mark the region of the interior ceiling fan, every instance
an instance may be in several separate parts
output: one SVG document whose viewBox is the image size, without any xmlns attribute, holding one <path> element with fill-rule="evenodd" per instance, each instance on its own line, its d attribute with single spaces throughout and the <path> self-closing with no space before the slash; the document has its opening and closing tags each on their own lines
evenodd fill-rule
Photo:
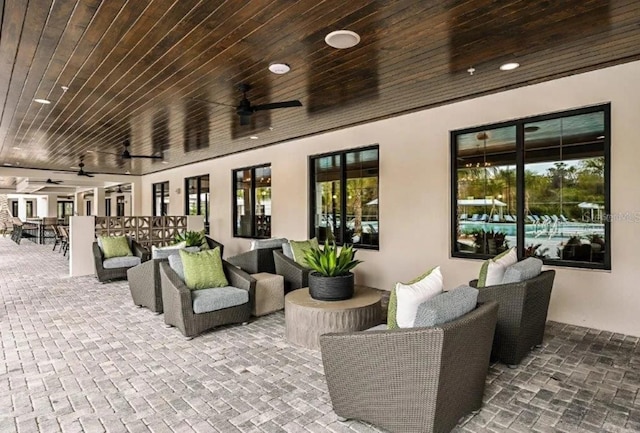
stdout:
<svg viewBox="0 0 640 433">
<path fill-rule="evenodd" d="M 301 107 L 302 103 L 298 100 L 278 102 L 256 105 L 251 104 L 247 97 L 247 92 L 251 90 L 251 86 L 247 84 L 242 84 L 237 87 L 244 94 L 242 99 L 236 108 L 236 112 L 240 118 L 240 125 L 249 125 L 251 122 L 251 116 L 258 111 L 296 107 Z"/>
<path fill-rule="evenodd" d="M 83 162 L 84 157 L 81 157 L 80 159 L 79 166 L 79 170 L 77 173 L 78 176 L 93 177 L 94 177 L 94 175 L 84 171 L 84 167 L 85 165 Z"/>
<path fill-rule="evenodd" d="M 163 155 L 132 155 L 129 151 L 130 144 L 129 140 L 125 140 L 123 143 L 124 149 L 121 155 L 120 154 L 121 158 L 126 159 L 140 158 L 153 159 L 163 159 Z"/>
<path fill-rule="evenodd" d="M 39 180 L 33 181 L 30 182 L 33 183 L 42 183 L 50 185 L 59 185 L 63 183 L 63 181 L 61 180 L 53 180 L 50 178 L 49 178 L 44 181 Z"/>
</svg>

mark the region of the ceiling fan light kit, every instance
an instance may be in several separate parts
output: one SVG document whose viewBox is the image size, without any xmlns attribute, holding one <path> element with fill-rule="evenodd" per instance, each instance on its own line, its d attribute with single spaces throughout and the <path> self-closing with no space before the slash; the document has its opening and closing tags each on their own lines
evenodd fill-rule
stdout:
<svg viewBox="0 0 640 433">
<path fill-rule="evenodd" d="M 360 41 L 360 36 L 356 33 L 352 31 L 348 30 L 337 30 L 327 34 L 325 38 L 325 42 L 330 46 L 337 49 L 345 49 L 353 47 L 357 45 Z"/>
</svg>

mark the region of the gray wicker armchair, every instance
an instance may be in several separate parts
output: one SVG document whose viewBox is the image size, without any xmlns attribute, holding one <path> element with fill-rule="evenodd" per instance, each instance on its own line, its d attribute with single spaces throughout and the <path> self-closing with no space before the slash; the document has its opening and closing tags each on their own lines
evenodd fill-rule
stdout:
<svg viewBox="0 0 640 433">
<path fill-rule="evenodd" d="M 538 276 L 522 282 L 497 285 L 479 288 L 478 302 L 493 300 L 497 301 L 499 305 L 498 320 L 493 345 L 492 358 L 512 366 L 518 365 L 534 346 L 542 345 L 550 298 L 555 274 L 555 270 L 548 270 L 543 272 Z M 469 283 L 472 287 L 477 287 L 477 279 Z"/>
<path fill-rule="evenodd" d="M 145 307 L 156 313 L 162 313 L 163 309 L 161 283 L 159 269 L 160 271 L 160 263 L 164 263 L 168 262 L 168 258 L 152 258 L 152 259 L 127 270 L 127 278 L 132 298 L 135 305 Z M 219 247 L 222 255 L 224 247 L 223 244 L 207 236 L 204 236 L 210 249 Z"/>
<path fill-rule="evenodd" d="M 497 316 L 498 305 L 492 301 L 480 305 L 475 309 L 454 321 L 431 328 L 416 328 L 321 335 L 320 342 L 325 374 L 334 411 L 341 418 L 363 420 L 397 433 L 449 432 L 464 415 L 480 409 L 488 370 L 491 347 Z"/>
<path fill-rule="evenodd" d="M 277 247 L 256 249 L 244 252 L 226 259 L 229 263 L 239 267 L 250 274 L 261 273 L 263 272 L 268 273 L 275 274 L 276 272 L 274 260 L 274 251 L 281 250 L 282 247 Z"/>
<path fill-rule="evenodd" d="M 273 254 L 275 269 L 275 273 L 284 277 L 285 293 L 287 293 L 293 290 L 309 286 L 308 285 L 308 276 L 310 271 L 311 270 L 300 265 L 293 260 L 285 256 L 282 250 L 274 250 Z"/>
<path fill-rule="evenodd" d="M 223 260 L 223 265 L 226 277 L 230 285 L 239 289 L 247 290 L 250 294 L 248 303 L 206 313 L 195 314 L 193 310 L 192 292 L 170 266 L 167 262 L 160 262 L 160 276 L 162 288 L 162 298 L 165 324 L 177 327 L 185 337 L 191 338 L 205 331 L 222 325 L 229 324 L 247 322 L 250 317 L 252 308 L 255 298 L 255 289 L 256 281 L 250 275 L 227 262 Z"/>
<path fill-rule="evenodd" d="M 97 242 L 93 242 L 92 248 L 97 278 L 101 282 L 119 279 L 127 279 L 127 270 L 131 267 L 104 268 L 103 263 L 105 259 L 104 255 Z M 131 249 L 135 257 L 139 257 L 141 262 L 146 262 L 149 258 L 149 252 L 141 245 L 134 240 L 131 240 Z"/>
</svg>

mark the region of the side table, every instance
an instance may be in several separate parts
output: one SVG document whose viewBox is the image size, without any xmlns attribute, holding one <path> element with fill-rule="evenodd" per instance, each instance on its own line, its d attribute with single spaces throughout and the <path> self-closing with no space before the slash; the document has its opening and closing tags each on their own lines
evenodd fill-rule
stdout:
<svg viewBox="0 0 640 433">
<path fill-rule="evenodd" d="M 250 275 L 256 280 L 255 297 L 252 313 L 253 316 L 262 316 L 280 310 L 284 308 L 284 276 L 268 273 L 257 273 Z"/>
<path fill-rule="evenodd" d="M 376 290 L 368 287 L 356 285 L 354 289 L 354 295 L 351 299 L 340 301 L 319 301 L 310 297 L 308 287 L 292 291 L 285 296 L 285 336 L 288 341 L 312 349 L 319 350 L 319 336 L 326 333 L 335 332 L 357 331 L 367 329 L 381 323 L 381 294 Z"/>
</svg>

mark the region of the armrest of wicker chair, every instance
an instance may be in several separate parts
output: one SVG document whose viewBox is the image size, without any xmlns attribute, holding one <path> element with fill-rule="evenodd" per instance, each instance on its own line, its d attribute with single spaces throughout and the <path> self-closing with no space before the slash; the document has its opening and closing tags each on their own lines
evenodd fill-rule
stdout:
<svg viewBox="0 0 640 433">
<path fill-rule="evenodd" d="M 332 334 L 321 335 L 320 342 L 325 374 L 334 410 L 340 417 L 364 420 L 393 431 L 400 431 L 408 433 L 430 431 L 450 431 L 462 416 L 481 407 L 498 307 L 494 301 L 477 306 L 475 310 L 452 322 L 434 328 L 416 328 Z"/>
<path fill-rule="evenodd" d="M 93 242 L 92 247 L 93 254 L 96 271 L 99 274 L 104 271 L 103 263 L 104 259 L 104 255 L 97 242 Z"/>
<path fill-rule="evenodd" d="M 193 314 L 193 309 L 191 291 L 185 284 L 167 262 L 160 263 L 160 274 L 162 290 L 162 296 L 165 319 L 165 323 L 174 324 L 179 327 L 183 334 L 187 335 L 187 330 L 183 329 L 184 325 Z"/>
<path fill-rule="evenodd" d="M 247 273 L 252 274 L 264 272 L 273 274 L 276 273 L 273 252 L 282 248 L 280 247 L 275 247 L 273 248 L 264 248 L 247 251 L 236 255 L 226 259 L 229 263 L 239 267 Z"/>
<path fill-rule="evenodd" d="M 149 260 L 150 258 L 150 254 L 148 250 L 134 239 L 132 241 L 132 250 L 133 254 L 141 259 L 141 262 L 145 262 Z"/>
<path fill-rule="evenodd" d="M 224 247 L 225 246 L 221 243 L 206 235 L 205 234 L 205 239 L 210 249 L 215 249 L 213 248 L 219 247 L 220 249 L 221 257 L 223 257 Z"/>
<path fill-rule="evenodd" d="M 285 256 L 281 250 L 277 250 L 273 252 L 276 274 L 283 276 L 285 281 L 285 290 L 286 292 L 308 286 L 308 275 L 310 271 L 309 269 L 302 266 Z"/>
<path fill-rule="evenodd" d="M 247 273 L 226 261 L 223 261 L 223 265 L 226 277 L 230 285 L 237 288 L 245 290 L 249 292 L 249 301 L 252 307 L 255 299 L 255 292 L 256 280 Z"/>
<path fill-rule="evenodd" d="M 536 277 L 525 281 L 484 287 L 479 288 L 478 302 L 485 302 L 491 300 L 497 301 L 499 305 L 498 318 L 492 356 L 509 365 L 518 365 L 528 353 L 532 347 L 542 343 L 551 293 L 555 274 L 555 270 L 546 270 Z M 468 284 L 477 288 L 477 280 L 473 280 Z"/>
</svg>

